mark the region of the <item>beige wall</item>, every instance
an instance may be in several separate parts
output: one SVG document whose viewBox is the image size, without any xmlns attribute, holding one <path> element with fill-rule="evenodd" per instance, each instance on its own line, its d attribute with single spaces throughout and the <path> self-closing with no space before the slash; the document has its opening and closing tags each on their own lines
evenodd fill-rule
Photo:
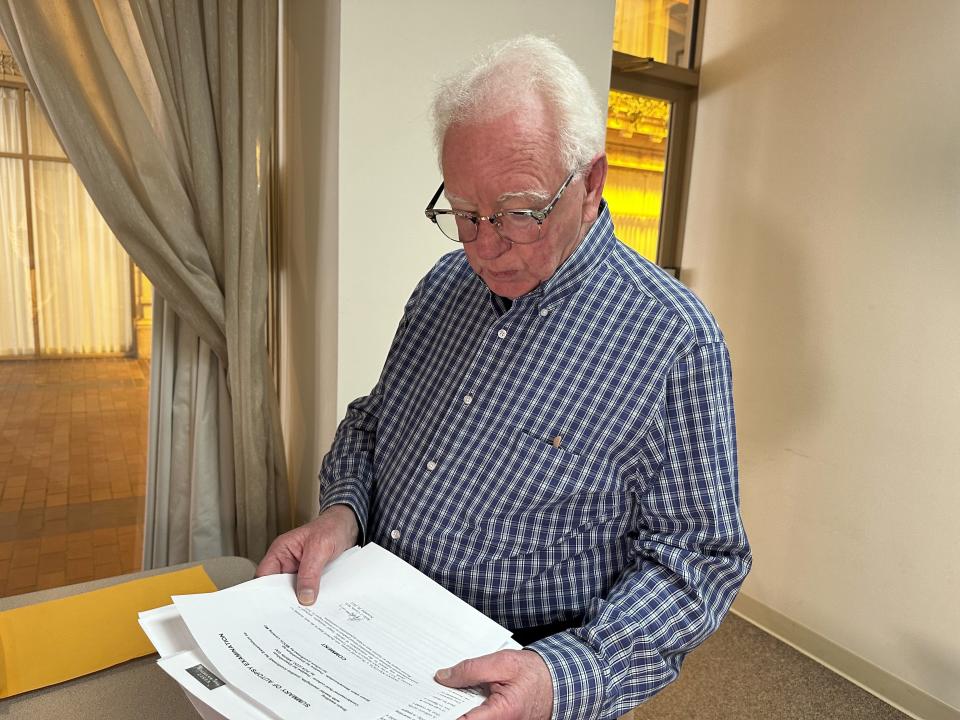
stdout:
<svg viewBox="0 0 960 720">
<path fill-rule="evenodd" d="M 685 281 L 707 301 L 726 331 L 733 356 L 745 519 L 755 551 L 755 566 L 743 592 L 945 702 L 960 708 L 960 280 L 960 42 L 960 4 L 952 0 L 888 3 L 865 0 L 715 0 L 709 5 L 683 264 Z"/>
<path fill-rule="evenodd" d="M 344 3 L 286 0 L 285 150 L 286 174 L 284 240 L 288 248 L 285 266 L 285 372 L 290 379 L 282 391 L 282 406 L 292 478 L 298 494 L 298 519 L 309 517 L 314 510 L 317 467 L 348 402 L 373 387 L 409 292 L 441 254 L 455 248 L 425 220 L 422 211 L 440 181 L 432 145 L 428 106 L 435 78 L 448 73 L 488 43 L 531 31 L 554 38 L 584 69 L 604 103 L 609 83 L 614 1 L 557 4 L 551 0 L 492 0 L 482 6 L 463 0 L 432 3 L 377 0 Z"/>
<path fill-rule="evenodd" d="M 338 270 L 339 121 L 339 70 L 340 28 L 339 3 L 308 0 L 286 0 L 281 3 L 280 84 L 281 246 L 281 374 L 280 405 L 296 519 L 300 523 L 315 514 L 317 499 L 315 479 L 323 450 L 317 440 L 332 437 L 336 422 Z"/>
</svg>

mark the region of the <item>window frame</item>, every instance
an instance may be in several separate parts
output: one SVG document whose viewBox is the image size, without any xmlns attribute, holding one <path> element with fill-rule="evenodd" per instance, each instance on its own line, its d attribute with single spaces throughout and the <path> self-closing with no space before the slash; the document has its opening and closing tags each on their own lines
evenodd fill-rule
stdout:
<svg viewBox="0 0 960 720">
<path fill-rule="evenodd" d="M 694 5 L 690 24 L 689 47 L 692 51 L 690 69 L 612 50 L 610 90 L 646 96 L 670 102 L 671 106 L 656 263 L 678 278 L 680 271 L 689 187 L 692 150 L 695 132 L 697 98 L 699 90 L 702 37 L 707 0 L 697 0 Z"/>
</svg>

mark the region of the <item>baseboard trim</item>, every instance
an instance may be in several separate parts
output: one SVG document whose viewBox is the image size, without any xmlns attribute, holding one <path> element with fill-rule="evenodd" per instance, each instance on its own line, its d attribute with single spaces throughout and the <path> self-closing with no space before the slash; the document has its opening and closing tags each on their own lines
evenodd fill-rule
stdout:
<svg viewBox="0 0 960 720">
<path fill-rule="evenodd" d="M 960 720 L 960 710 L 956 709 L 797 622 L 749 596 L 739 595 L 731 609 L 735 614 L 835 672 L 868 692 L 898 709 L 916 720 Z"/>
</svg>

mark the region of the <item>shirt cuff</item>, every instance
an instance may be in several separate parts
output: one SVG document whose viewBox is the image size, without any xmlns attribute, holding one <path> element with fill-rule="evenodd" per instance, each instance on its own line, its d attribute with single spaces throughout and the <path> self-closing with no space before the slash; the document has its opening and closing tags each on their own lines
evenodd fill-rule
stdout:
<svg viewBox="0 0 960 720">
<path fill-rule="evenodd" d="M 603 670 L 594 652 L 570 631 L 564 631 L 536 641 L 525 648 L 537 652 L 544 660 L 551 674 L 553 685 L 553 705 L 552 720 L 595 720 L 601 716 L 605 694 Z"/>
<path fill-rule="evenodd" d="M 319 509 L 320 513 L 333 505 L 338 504 L 346 505 L 352 509 L 356 517 L 358 525 L 358 545 L 362 546 L 367 536 L 367 496 L 358 483 L 349 479 L 338 487 L 325 490 L 322 495 Z"/>
</svg>

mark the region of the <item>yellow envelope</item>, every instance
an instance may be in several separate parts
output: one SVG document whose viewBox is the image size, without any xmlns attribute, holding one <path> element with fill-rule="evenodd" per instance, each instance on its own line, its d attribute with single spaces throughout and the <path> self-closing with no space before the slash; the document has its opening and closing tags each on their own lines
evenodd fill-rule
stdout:
<svg viewBox="0 0 960 720">
<path fill-rule="evenodd" d="M 61 682 L 100 670 L 128 660 L 153 653 L 154 649 L 138 624 L 138 612 L 170 604 L 172 595 L 212 592 L 217 589 L 201 565 L 186 569 L 135 580 L 73 596 L 0 612 L 0 699 L 9 696 Z"/>
</svg>

